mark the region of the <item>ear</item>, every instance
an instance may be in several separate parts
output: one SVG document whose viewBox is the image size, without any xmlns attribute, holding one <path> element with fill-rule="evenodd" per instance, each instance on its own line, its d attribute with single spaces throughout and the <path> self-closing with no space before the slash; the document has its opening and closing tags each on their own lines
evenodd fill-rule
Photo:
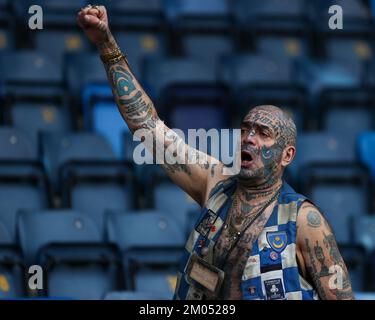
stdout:
<svg viewBox="0 0 375 320">
<path fill-rule="evenodd" d="M 287 166 L 291 163 L 295 156 L 296 152 L 296 148 L 293 146 L 287 146 L 283 151 L 282 161 L 281 162 L 282 166 L 286 167 Z"/>
</svg>

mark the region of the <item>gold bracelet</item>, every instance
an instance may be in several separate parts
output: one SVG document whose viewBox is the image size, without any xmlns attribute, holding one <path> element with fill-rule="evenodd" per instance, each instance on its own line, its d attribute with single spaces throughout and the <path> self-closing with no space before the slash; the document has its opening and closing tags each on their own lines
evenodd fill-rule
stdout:
<svg viewBox="0 0 375 320">
<path fill-rule="evenodd" d="M 101 55 L 100 56 L 101 59 L 105 65 L 112 65 L 117 63 L 123 59 L 125 59 L 126 63 L 128 63 L 126 56 L 121 52 L 120 48 L 116 48 L 115 50 L 107 54 Z"/>
</svg>

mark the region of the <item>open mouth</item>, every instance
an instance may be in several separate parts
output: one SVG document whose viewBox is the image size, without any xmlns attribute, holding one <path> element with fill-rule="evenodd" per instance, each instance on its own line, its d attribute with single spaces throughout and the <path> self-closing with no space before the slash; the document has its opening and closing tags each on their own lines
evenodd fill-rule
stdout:
<svg viewBox="0 0 375 320">
<path fill-rule="evenodd" d="M 253 158 L 250 152 L 246 151 L 247 150 L 242 150 L 241 153 L 241 166 L 244 167 L 249 167 L 253 160 Z"/>
</svg>

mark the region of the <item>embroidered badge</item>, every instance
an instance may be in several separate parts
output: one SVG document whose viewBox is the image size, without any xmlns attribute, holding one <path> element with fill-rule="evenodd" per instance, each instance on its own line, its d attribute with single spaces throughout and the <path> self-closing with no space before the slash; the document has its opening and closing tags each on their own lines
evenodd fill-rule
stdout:
<svg viewBox="0 0 375 320">
<path fill-rule="evenodd" d="M 276 232 L 267 232 L 267 240 L 271 248 L 278 253 L 282 252 L 286 247 L 287 245 L 287 235 L 285 231 L 280 231 Z"/>
</svg>

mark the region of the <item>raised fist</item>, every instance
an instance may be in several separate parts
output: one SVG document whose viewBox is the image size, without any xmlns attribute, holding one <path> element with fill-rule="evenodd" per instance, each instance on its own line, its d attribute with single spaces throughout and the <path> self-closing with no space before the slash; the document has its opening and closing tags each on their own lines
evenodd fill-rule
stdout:
<svg viewBox="0 0 375 320">
<path fill-rule="evenodd" d="M 80 10 L 77 16 L 77 23 L 83 30 L 86 35 L 90 40 L 90 41 L 96 45 L 108 41 L 110 37 L 110 33 L 108 25 L 108 21 L 107 12 L 104 6 L 98 5 L 88 5 Z"/>
</svg>

